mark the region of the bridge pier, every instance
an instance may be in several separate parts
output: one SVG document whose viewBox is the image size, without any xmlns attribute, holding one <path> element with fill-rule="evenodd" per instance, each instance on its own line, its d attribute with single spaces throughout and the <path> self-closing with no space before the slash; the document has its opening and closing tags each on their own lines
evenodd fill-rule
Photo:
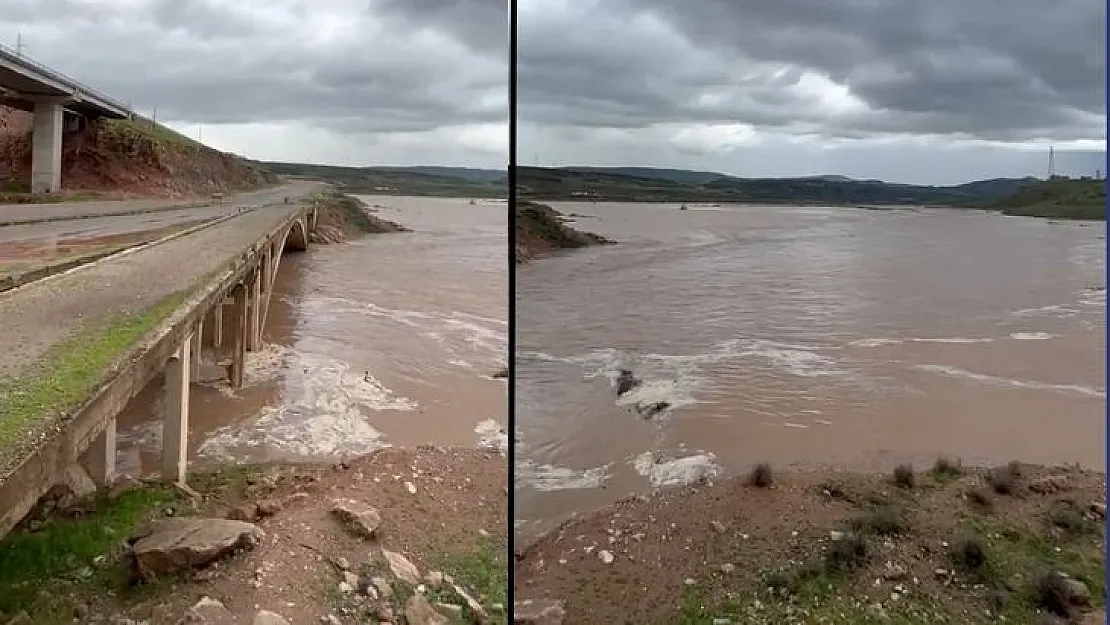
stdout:
<svg viewBox="0 0 1110 625">
<path fill-rule="evenodd" d="M 255 352 L 261 349 L 262 319 L 261 302 L 261 271 L 256 268 L 249 279 L 249 297 L 248 301 L 250 313 L 248 322 L 246 348 L 247 351 Z"/>
<path fill-rule="evenodd" d="M 96 486 L 101 488 L 109 486 L 115 478 L 115 471 L 117 448 L 117 419 L 112 419 L 101 433 L 93 440 L 92 444 L 85 453 L 81 465 Z"/>
<path fill-rule="evenodd" d="M 31 191 L 35 193 L 55 193 L 61 189 L 61 161 L 64 121 L 62 101 L 56 98 L 44 98 L 35 101 L 33 116 Z"/>
<path fill-rule="evenodd" d="M 188 447 L 188 427 L 191 367 L 190 363 L 192 336 L 188 336 L 167 363 L 165 374 L 165 397 L 163 419 L 162 454 L 162 479 L 167 482 L 182 484 L 186 483 Z"/>
<path fill-rule="evenodd" d="M 230 383 L 233 388 L 242 388 L 244 381 L 246 346 L 248 327 L 248 288 L 244 285 L 239 283 L 233 290 L 232 319 L 232 357 L 230 371 Z"/>
</svg>

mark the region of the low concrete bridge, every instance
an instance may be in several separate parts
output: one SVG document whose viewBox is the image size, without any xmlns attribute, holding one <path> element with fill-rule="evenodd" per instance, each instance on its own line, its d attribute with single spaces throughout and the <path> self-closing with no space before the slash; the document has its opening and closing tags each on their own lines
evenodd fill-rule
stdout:
<svg viewBox="0 0 1110 625">
<path fill-rule="evenodd" d="M 179 284 L 189 284 L 182 302 L 161 322 L 117 356 L 82 400 L 70 403 L 58 414 L 45 414 L 25 425 L 18 441 L 0 446 L 0 537 L 12 529 L 47 492 L 58 485 L 82 494 L 112 483 L 116 461 L 116 417 L 133 397 L 158 376 L 164 377 L 163 425 L 161 473 L 166 482 L 185 484 L 187 469 L 190 388 L 203 363 L 222 366 L 228 383 L 235 388 L 243 384 L 246 354 L 260 348 L 274 281 L 283 253 L 306 250 L 317 221 L 317 207 L 311 202 L 292 205 L 269 205 L 226 217 L 196 232 L 91 264 L 0 295 L 0 322 L 16 324 L 15 334 L 38 331 L 54 317 L 72 318 L 76 306 L 91 306 L 95 309 L 68 333 L 69 338 L 91 318 L 108 314 L 115 302 L 141 297 L 151 288 L 177 293 Z M 5 399 L 0 386 L 0 426 L 15 415 L 4 415 Z M 0 335 L 0 354 L 17 347 Z M 29 320 L 19 317 L 22 310 L 34 310 L 36 317 Z M 65 332 L 52 338 L 55 345 L 66 341 Z M 8 372 L 26 370 L 26 362 L 23 367 L 8 367 Z"/>
<path fill-rule="evenodd" d="M 100 117 L 125 118 L 132 114 L 126 105 L 71 78 L 36 62 L 5 46 L 0 46 L 0 104 L 34 113 L 31 192 L 56 192 L 60 188 L 62 136 L 68 120 L 70 129 L 77 129 L 81 119 L 92 119 Z"/>
</svg>

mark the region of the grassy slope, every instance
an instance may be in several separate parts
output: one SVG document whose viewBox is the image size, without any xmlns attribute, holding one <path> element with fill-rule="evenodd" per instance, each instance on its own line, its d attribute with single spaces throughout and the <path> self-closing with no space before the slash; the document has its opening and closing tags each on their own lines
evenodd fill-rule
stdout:
<svg viewBox="0 0 1110 625">
<path fill-rule="evenodd" d="M 499 198 L 507 197 L 507 175 L 502 172 L 459 168 L 413 167 L 350 167 L 297 163 L 264 162 L 262 166 L 281 175 L 303 177 L 333 183 L 345 192 L 369 194 Z"/>
<path fill-rule="evenodd" d="M 552 200 L 587 199 L 619 201 L 777 203 L 836 205 L 937 205 L 971 206 L 1000 197 L 1030 183 L 1032 179 L 999 179 L 946 187 L 905 185 L 827 177 L 767 179 L 745 179 L 705 172 L 689 172 L 681 170 L 656 170 L 640 168 L 554 168 L 520 167 L 518 181 L 523 197 Z"/>
<path fill-rule="evenodd" d="M 1025 188 L 989 204 L 990 208 L 997 209 L 1008 215 L 1033 216 L 1059 219 L 1106 220 L 1106 181 L 1090 180 L 1056 179 L 1039 183 Z"/>
</svg>

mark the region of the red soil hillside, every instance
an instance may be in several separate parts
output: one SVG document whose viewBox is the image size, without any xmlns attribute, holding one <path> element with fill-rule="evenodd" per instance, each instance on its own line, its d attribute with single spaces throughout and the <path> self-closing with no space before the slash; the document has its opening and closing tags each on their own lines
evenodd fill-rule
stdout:
<svg viewBox="0 0 1110 625">
<path fill-rule="evenodd" d="M 237 156 L 210 148 L 149 120 L 137 118 L 133 120 L 98 120 L 79 132 L 67 133 L 63 136 L 62 184 L 64 192 L 85 191 L 120 192 L 130 195 L 169 197 L 204 195 L 216 192 L 251 189 L 275 182 L 275 176 Z M 0 189 L 9 192 L 23 192 L 29 190 L 31 165 L 31 114 L 0 106 Z"/>
</svg>

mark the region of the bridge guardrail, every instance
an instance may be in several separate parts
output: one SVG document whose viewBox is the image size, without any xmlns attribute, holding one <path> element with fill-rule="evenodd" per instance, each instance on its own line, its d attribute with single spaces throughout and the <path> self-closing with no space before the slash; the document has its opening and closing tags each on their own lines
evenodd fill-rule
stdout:
<svg viewBox="0 0 1110 625">
<path fill-rule="evenodd" d="M 73 89 L 77 92 L 88 94 L 125 111 L 132 112 L 130 107 L 71 77 L 37 62 L 4 44 L 0 44 L 0 55 L 29 66 L 49 77 Z"/>
</svg>

